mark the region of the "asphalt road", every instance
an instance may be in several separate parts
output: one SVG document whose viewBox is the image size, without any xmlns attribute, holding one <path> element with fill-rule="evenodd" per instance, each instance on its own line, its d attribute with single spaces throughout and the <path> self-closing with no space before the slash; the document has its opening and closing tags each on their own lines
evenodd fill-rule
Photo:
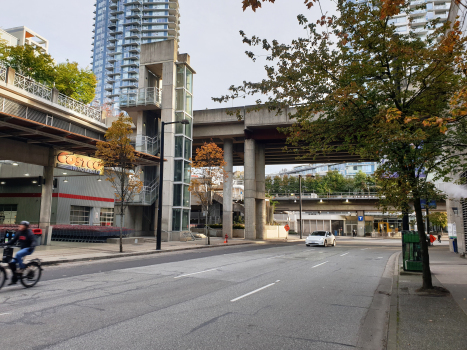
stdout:
<svg viewBox="0 0 467 350">
<path fill-rule="evenodd" d="M 123 259 L 46 267 L 43 280 L 34 288 L 8 287 L 0 290 L 0 349 L 221 349 L 355 349 L 364 318 L 370 306 L 389 257 L 400 248 L 396 246 L 362 245 L 351 242 L 338 242 L 337 247 L 321 248 L 308 248 L 301 244 L 258 245 L 220 248 L 203 251 L 161 254 L 156 257 Z"/>
</svg>

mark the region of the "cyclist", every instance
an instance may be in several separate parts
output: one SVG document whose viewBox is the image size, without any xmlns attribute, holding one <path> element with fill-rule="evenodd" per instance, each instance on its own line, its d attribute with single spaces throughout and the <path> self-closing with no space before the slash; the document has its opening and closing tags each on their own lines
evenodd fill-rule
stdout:
<svg viewBox="0 0 467 350">
<path fill-rule="evenodd" d="M 22 221 L 19 226 L 19 231 L 17 231 L 14 238 L 4 245 L 15 245 L 19 240 L 20 250 L 12 260 L 9 264 L 10 268 L 12 272 L 12 281 L 7 285 L 13 285 L 17 283 L 18 279 L 18 274 L 22 273 L 25 267 L 23 263 L 23 258 L 28 255 L 31 255 L 34 251 L 36 244 L 36 240 L 34 235 L 29 228 L 30 223 L 26 221 Z M 20 265 L 19 266 L 19 270 L 16 269 L 16 264 Z"/>
</svg>

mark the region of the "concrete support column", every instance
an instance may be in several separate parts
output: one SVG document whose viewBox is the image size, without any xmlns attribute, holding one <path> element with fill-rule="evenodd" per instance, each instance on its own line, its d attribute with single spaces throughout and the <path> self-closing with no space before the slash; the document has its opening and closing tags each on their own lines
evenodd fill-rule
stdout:
<svg viewBox="0 0 467 350">
<path fill-rule="evenodd" d="M 233 190 L 233 139 L 225 139 L 224 142 L 224 159 L 226 163 L 225 167 L 224 167 L 227 177 L 224 182 L 223 187 L 223 236 L 228 235 L 229 238 L 232 238 L 233 212 L 232 192 Z"/>
<path fill-rule="evenodd" d="M 256 144 L 255 153 L 255 168 L 256 190 L 256 239 L 263 239 L 264 237 L 266 225 L 266 213 L 265 190 L 265 144 Z"/>
<path fill-rule="evenodd" d="M 53 184 L 54 157 L 54 150 L 51 148 L 49 151 L 49 156 L 48 165 L 44 166 L 43 177 L 45 182 L 42 186 L 41 202 L 40 213 L 40 219 L 39 228 L 43 230 L 42 240 L 42 244 L 47 245 L 51 244 L 52 233 L 52 229 L 50 221 L 51 217 L 52 204 Z"/>
<path fill-rule="evenodd" d="M 244 187 L 245 197 L 244 201 L 245 205 L 245 239 L 256 239 L 256 180 L 255 178 L 256 174 L 255 159 L 256 161 L 255 148 L 255 140 L 250 139 L 246 139 L 244 146 Z"/>
<path fill-rule="evenodd" d="M 174 157 L 175 153 L 174 136 L 175 129 L 174 125 L 167 125 L 164 130 L 164 157 L 166 160 L 164 164 L 164 179 L 160 179 L 160 185 L 163 185 L 162 222 L 162 241 L 168 241 L 172 240 L 173 194 L 174 168 Z M 175 113 L 175 89 L 174 91 L 176 69 L 173 61 L 163 62 L 163 84 L 161 120 L 166 123 L 174 121 Z"/>
<path fill-rule="evenodd" d="M 14 83 L 15 74 L 15 70 L 13 68 L 9 67 L 7 69 L 6 79 L 6 83 L 9 84 L 13 85 Z"/>
<path fill-rule="evenodd" d="M 358 218 L 359 217 L 363 217 L 363 221 L 358 220 L 357 223 L 357 236 L 360 237 L 364 237 L 365 233 L 365 216 L 364 211 L 357 211 Z"/>
</svg>

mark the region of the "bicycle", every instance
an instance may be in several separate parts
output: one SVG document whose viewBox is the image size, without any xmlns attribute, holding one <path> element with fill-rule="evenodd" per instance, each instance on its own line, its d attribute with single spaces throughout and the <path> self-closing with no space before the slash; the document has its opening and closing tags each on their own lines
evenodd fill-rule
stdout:
<svg viewBox="0 0 467 350">
<path fill-rule="evenodd" d="M 26 288 L 30 288 L 34 286 L 39 282 L 42 272 L 42 268 L 40 259 L 33 259 L 27 263 L 25 268 L 22 273 L 15 272 L 22 285 Z M 14 247 L 4 247 L 2 263 L 10 263 L 13 258 Z M 7 274 L 6 270 L 4 266 L 0 265 L 0 290 L 4 284 L 7 279 Z"/>
</svg>

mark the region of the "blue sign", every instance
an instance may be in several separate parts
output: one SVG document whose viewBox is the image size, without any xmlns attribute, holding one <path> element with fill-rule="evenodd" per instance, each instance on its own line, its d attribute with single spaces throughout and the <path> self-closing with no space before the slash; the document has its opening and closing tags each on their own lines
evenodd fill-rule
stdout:
<svg viewBox="0 0 467 350">
<path fill-rule="evenodd" d="M 364 216 L 358 216 L 358 221 L 364 221 Z"/>
</svg>

